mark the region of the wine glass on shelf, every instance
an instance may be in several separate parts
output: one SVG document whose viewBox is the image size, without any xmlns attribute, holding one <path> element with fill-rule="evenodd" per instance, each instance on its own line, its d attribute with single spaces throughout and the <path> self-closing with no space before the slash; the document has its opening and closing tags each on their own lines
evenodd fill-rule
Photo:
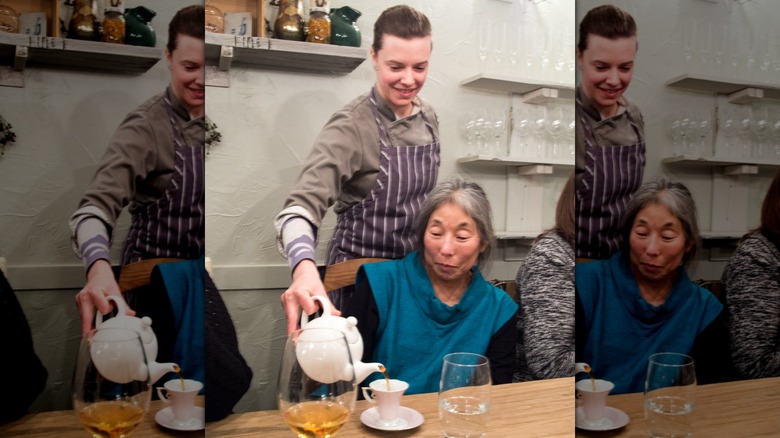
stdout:
<svg viewBox="0 0 780 438">
<path fill-rule="evenodd" d="M 534 135 L 536 146 L 534 156 L 537 158 L 543 158 L 545 155 L 544 151 L 546 144 L 546 140 L 545 136 L 546 132 L 546 107 L 538 105 L 533 108 L 533 115 L 531 127 Z"/>
<path fill-rule="evenodd" d="M 711 151 L 707 149 L 706 140 L 710 133 L 712 128 L 712 116 L 710 110 L 701 110 L 696 113 L 699 116 L 695 119 L 696 127 L 695 131 L 700 141 L 697 147 L 698 154 L 702 156 L 707 156 L 711 155 Z"/>
<path fill-rule="evenodd" d="M 138 425 L 149 408 L 152 391 L 147 359 L 140 336 L 135 330 L 120 328 L 102 328 L 88 331 L 82 335 L 72 382 L 72 396 L 73 408 L 81 424 L 92 437 L 107 437 L 114 438 L 127 437 Z"/>
<path fill-rule="evenodd" d="M 718 110 L 718 131 L 721 133 L 722 141 L 718 142 L 716 137 L 715 152 L 714 156 L 725 157 L 729 157 L 734 156 L 737 151 L 737 145 L 735 140 L 738 136 L 738 121 L 733 110 L 725 107 L 720 107 Z"/>
<path fill-rule="evenodd" d="M 512 136 L 513 140 L 510 144 L 510 155 L 523 157 L 532 156 L 533 152 L 530 140 L 532 135 L 531 124 L 532 123 L 530 111 L 526 108 L 515 107 L 513 110 L 513 123 Z M 517 143 L 517 148 L 512 147 Z M 517 139 L 516 143 L 514 140 L 515 136 Z"/>
<path fill-rule="evenodd" d="M 682 133 L 680 125 L 680 120 L 678 111 L 666 114 L 665 119 L 665 124 L 669 137 L 672 142 L 672 155 L 684 155 L 685 151 L 683 146 L 681 146 L 680 142 L 682 138 Z"/>
<path fill-rule="evenodd" d="M 484 109 L 474 110 L 475 131 L 477 151 L 477 155 L 489 153 L 489 144 L 485 138 L 489 134 L 491 127 L 491 123 L 488 118 L 487 111 Z"/>
<path fill-rule="evenodd" d="M 564 126 L 562 108 L 558 106 L 547 109 L 547 117 L 545 120 L 545 128 L 552 139 L 552 148 L 550 158 L 556 158 L 554 159 L 562 158 L 562 154 L 558 140 L 564 132 Z"/>
<path fill-rule="evenodd" d="M 330 437 L 344 425 L 353 410 L 357 393 L 353 363 L 345 335 L 339 330 L 327 328 L 306 328 L 292 332 L 288 336 L 283 354 L 278 382 L 278 395 L 279 407 L 285 422 L 298 437 L 315 438 Z"/>
<path fill-rule="evenodd" d="M 490 23 L 486 18 L 480 21 L 478 28 L 478 53 L 480 61 L 480 72 L 484 73 L 488 57 L 490 52 L 491 41 L 491 27 Z"/>
<path fill-rule="evenodd" d="M 679 120 L 680 124 L 680 131 L 682 142 L 683 154 L 690 154 L 695 155 L 695 146 L 694 139 L 698 125 L 694 117 L 692 110 L 688 109 L 680 110 L 680 116 Z"/>
<path fill-rule="evenodd" d="M 572 108 L 567 108 L 564 113 L 564 136 L 567 141 L 567 148 L 568 156 L 571 160 L 575 160 L 575 143 L 576 125 L 575 110 Z"/>
<path fill-rule="evenodd" d="M 772 138 L 772 158 L 776 160 L 780 159 L 780 108 L 776 108 L 773 112 L 770 121 L 770 134 Z"/>
<path fill-rule="evenodd" d="M 755 158 L 752 146 L 751 135 L 752 130 L 751 123 L 751 114 L 750 107 L 742 106 L 737 112 L 737 124 L 739 144 L 738 143 L 737 156 L 748 157 L 752 156 Z"/>
<path fill-rule="evenodd" d="M 473 141 L 475 137 L 474 128 L 475 130 L 475 123 L 473 115 L 473 112 L 467 112 L 461 116 L 459 125 L 461 129 L 463 135 L 466 140 L 467 144 L 467 154 L 469 155 L 478 153 L 474 145 Z"/>
<path fill-rule="evenodd" d="M 501 140 L 506 130 L 507 117 L 506 116 L 506 111 L 502 109 L 495 109 L 490 111 L 490 118 L 492 122 L 490 132 L 494 140 L 494 144 L 492 148 L 492 153 L 497 156 L 506 156 L 507 154 L 506 148 L 502 148 Z"/>
<path fill-rule="evenodd" d="M 769 134 L 770 126 L 769 122 L 768 111 L 765 106 L 761 106 L 752 108 L 751 127 L 758 140 L 755 156 L 757 158 L 767 158 L 768 154 L 766 148 L 765 140 Z"/>
</svg>

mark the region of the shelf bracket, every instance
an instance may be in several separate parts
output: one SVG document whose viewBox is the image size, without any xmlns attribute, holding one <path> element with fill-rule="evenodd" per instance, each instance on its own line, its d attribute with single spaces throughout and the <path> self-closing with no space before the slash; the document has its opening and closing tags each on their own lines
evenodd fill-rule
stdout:
<svg viewBox="0 0 780 438">
<path fill-rule="evenodd" d="M 727 99 L 728 102 L 734 104 L 741 104 L 739 105 L 749 104 L 756 100 L 762 99 L 764 96 L 764 90 L 756 88 L 749 87 L 744 89 L 728 94 Z"/>
<path fill-rule="evenodd" d="M 28 56 L 28 46 L 15 46 L 15 52 L 13 69 L 17 71 L 22 71 L 25 67 Z"/>
<path fill-rule="evenodd" d="M 724 169 L 724 175 L 732 176 L 741 175 L 747 175 L 758 174 L 758 165 L 740 165 L 726 166 Z"/>
<path fill-rule="evenodd" d="M 558 97 L 558 90 L 553 88 L 548 88 L 544 87 L 522 94 L 522 99 L 523 103 L 534 104 L 544 104 L 550 100 L 557 99 Z"/>
<path fill-rule="evenodd" d="M 553 174 L 553 165 L 548 165 L 539 164 L 535 165 L 517 166 L 517 175 L 523 176 L 542 175 Z"/>
<path fill-rule="evenodd" d="M 233 58 L 233 47 L 229 46 L 221 46 L 220 51 L 219 66 L 219 70 L 224 71 L 229 71 Z"/>
</svg>

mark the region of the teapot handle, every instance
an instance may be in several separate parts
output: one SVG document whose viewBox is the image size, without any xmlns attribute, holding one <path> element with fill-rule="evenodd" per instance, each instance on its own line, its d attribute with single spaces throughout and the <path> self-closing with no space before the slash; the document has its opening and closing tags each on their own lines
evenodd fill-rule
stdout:
<svg viewBox="0 0 780 438">
<path fill-rule="evenodd" d="M 118 315 L 124 316 L 126 311 L 125 308 L 125 303 L 117 296 L 110 295 L 106 297 L 109 300 L 114 302 L 118 310 Z M 98 311 L 96 311 L 96 318 L 95 329 L 99 328 L 103 322 L 103 315 Z"/>
<path fill-rule="evenodd" d="M 332 313 L 330 304 L 328 300 L 321 296 L 315 295 L 311 296 L 311 298 L 316 301 L 319 301 L 323 311 L 322 317 L 326 317 L 331 316 Z M 308 323 L 309 319 L 307 314 L 302 310 L 301 324 L 301 328 L 304 328 Z"/>
</svg>

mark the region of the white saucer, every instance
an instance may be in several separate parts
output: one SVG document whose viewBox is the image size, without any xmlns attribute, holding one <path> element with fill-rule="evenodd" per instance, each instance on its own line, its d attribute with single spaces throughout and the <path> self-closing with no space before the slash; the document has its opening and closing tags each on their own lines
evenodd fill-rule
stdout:
<svg viewBox="0 0 780 438">
<path fill-rule="evenodd" d="M 195 431 L 204 429 L 205 425 L 205 411 L 203 407 L 195 406 L 195 417 L 186 422 L 182 422 L 174 420 L 172 411 L 170 407 L 163 408 L 155 414 L 155 421 L 162 426 L 171 429 L 181 431 Z"/>
<path fill-rule="evenodd" d="M 412 429 L 421 425 L 424 421 L 423 415 L 413 409 L 401 406 L 399 409 L 399 421 L 395 424 L 389 426 L 379 423 L 379 414 L 376 407 L 369 408 L 362 413 L 360 417 L 361 422 L 367 426 L 376 429 L 386 431 L 399 431 Z"/>
<path fill-rule="evenodd" d="M 598 424 L 590 424 L 585 420 L 584 413 L 581 407 L 576 409 L 575 423 L 577 428 L 593 431 L 606 431 L 620 428 L 628 424 L 629 418 L 626 413 L 618 409 L 606 406 L 605 409 L 605 418 Z"/>
</svg>

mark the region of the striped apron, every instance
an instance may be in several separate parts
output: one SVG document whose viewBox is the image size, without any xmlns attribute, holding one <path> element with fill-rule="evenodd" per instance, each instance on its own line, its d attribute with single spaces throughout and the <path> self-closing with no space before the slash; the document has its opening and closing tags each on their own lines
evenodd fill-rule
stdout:
<svg viewBox="0 0 780 438">
<path fill-rule="evenodd" d="M 170 183 L 163 195 L 155 202 L 141 208 L 133 213 L 129 232 L 123 248 L 122 265 L 147 259 L 163 257 L 169 258 L 194 259 L 204 255 L 204 167 L 203 144 L 191 147 L 186 144 L 183 134 L 175 118 L 170 100 L 165 96 L 166 109 L 173 129 L 173 137 L 175 145 L 175 159 L 174 172 Z"/>
<path fill-rule="evenodd" d="M 614 146 L 600 146 L 584 113 L 581 102 L 578 98 L 576 107 L 577 117 L 584 129 L 585 153 L 585 169 L 580 186 L 577 191 L 576 253 L 578 258 L 606 259 L 620 248 L 621 239 L 619 223 L 633 194 L 641 186 L 645 162 L 645 141 L 629 110 L 626 114 L 629 122 L 637 134 L 638 142 L 634 144 Z"/>
<path fill-rule="evenodd" d="M 329 243 L 327 265 L 362 257 L 397 259 L 416 249 L 413 222 L 426 196 L 436 184 L 440 159 L 440 143 L 431 125 L 422 111 L 421 116 L 433 139 L 433 143 L 396 147 L 392 145 L 385 126 L 381 121 L 375 98 L 375 88 L 369 97 L 373 114 L 378 128 L 380 144 L 380 158 L 379 171 L 375 185 L 364 199 L 338 215 L 334 234 Z M 343 294 L 333 294 L 337 309 L 347 299 Z"/>
</svg>

